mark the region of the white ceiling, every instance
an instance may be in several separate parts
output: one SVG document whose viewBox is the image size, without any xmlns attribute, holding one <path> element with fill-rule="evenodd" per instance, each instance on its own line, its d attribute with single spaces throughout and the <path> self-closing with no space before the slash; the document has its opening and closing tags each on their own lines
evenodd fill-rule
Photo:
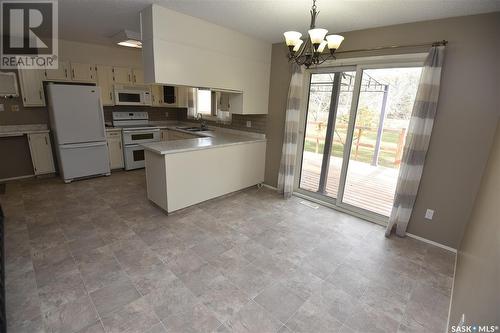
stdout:
<svg viewBox="0 0 500 333">
<path fill-rule="evenodd" d="M 59 0 L 60 37 L 64 39 L 98 43 L 111 43 L 109 37 L 123 29 L 139 31 L 139 12 L 153 2 L 173 10 L 197 17 L 272 42 L 282 41 L 282 32 L 289 30 L 297 30 L 305 33 L 309 25 L 310 17 L 308 12 L 313 0 L 110 0 Z M 326 28 L 331 32 L 342 32 L 375 27 L 449 17 L 500 11 L 500 0 L 317 0 L 317 5 L 320 12 L 316 26 Z"/>
</svg>

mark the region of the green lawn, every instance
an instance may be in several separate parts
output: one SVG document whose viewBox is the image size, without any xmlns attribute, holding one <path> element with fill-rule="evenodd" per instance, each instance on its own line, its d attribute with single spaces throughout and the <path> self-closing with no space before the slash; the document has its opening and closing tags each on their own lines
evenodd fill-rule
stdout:
<svg viewBox="0 0 500 333">
<path fill-rule="evenodd" d="M 381 150 L 379 154 L 379 165 L 387 167 L 395 168 L 394 162 L 395 158 L 395 151 L 387 151 Z M 343 146 L 339 141 L 339 135 L 343 140 L 346 135 L 346 129 L 341 129 L 337 131 L 332 149 L 332 155 L 336 157 L 342 157 L 343 153 Z M 399 139 L 399 133 L 386 131 L 382 135 L 382 145 L 386 147 L 389 146 L 395 149 Z M 371 163 L 373 158 L 374 148 L 360 146 L 358 150 L 358 157 L 356 160 L 367 163 Z M 376 140 L 377 131 L 372 131 L 364 130 L 362 134 L 361 143 L 374 145 Z M 315 152 L 316 150 L 316 141 L 307 138 L 304 145 L 304 151 Z M 355 150 L 355 142 L 354 140 L 351 151 L 351 157 L 354 158 Z M 322 153 L 324 149 L 324 143 L 320 141 L 319 148 L 319 153 Z M 357 135 L 357 131 L 355 131 L 355 140 Z"/>
</svg>

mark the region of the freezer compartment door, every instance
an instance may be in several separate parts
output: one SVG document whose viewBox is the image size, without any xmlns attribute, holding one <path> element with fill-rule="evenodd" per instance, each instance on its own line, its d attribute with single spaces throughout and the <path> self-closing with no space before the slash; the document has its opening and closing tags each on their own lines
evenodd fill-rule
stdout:
<svg viewBox="0 0 500 333">
<path fill-rule="evenodd" d="M 60 145 L 84 142 L 92 142 L 105 140 L 105 135 L 104 118 L 99 87 L 93 86 L 50 84 L 47 87 L 49 106 L 50 120 L 52 129 L 55 133 L 56 142 Z"/>
<path fill-rule="evenodd" d="M 96 175 L 109 174 L 110 170 L 107 143 L 105 142 L 81 143 L 83 144 L 59 145 L 59 160 L 61 175 L 65 181 L 70 181 L 76 178 L 86 177 Z"/>
</svg>

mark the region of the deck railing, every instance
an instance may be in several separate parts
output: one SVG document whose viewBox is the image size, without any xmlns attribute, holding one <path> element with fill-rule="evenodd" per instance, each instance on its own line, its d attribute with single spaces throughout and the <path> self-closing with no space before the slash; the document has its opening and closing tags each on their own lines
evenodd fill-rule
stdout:
<svg viewBox="0 0 500 333">
<path fill-rule="evenodd" d="M 394 167 L 399 167 L 402 158 L 406 134 L 406 128 L 400 128 L 396 129 L 392 128 L 384 128 L 383 133 L 389 132 L 392 133 L 399 133 L 396 144 L 384 142 L 382 137 L 382 141 L 379 150 L 395 154 L 393 162 Z M 362 142 L 363 135 L 366 135 L 370 132 L 376 132 L 378 129 L 364 126 L 355 126 L 352 149 L 354 147 L 354 154 L 350 157 L 358 161 L 359 153 L 359 148 L 361 147 L 374 149 L 373 155 L 376 154 L 375 150 L 376 144 Z M 318 154 L 319 150 L 320 144 L 325 142 L 326 124 L 323 122 L 308 122 L 309 127 L 315 126 L 319 129 L 315 131 L 317 135 L 312 135 L 308 133 L 304 140 L 313 141 L 316 145 L 315 149 Z M 333 143 L 339 143 L 343 145 L 345 144 L 339 136 L 341 135 L 333 135 Z M 338 125 L 337 123 L 335 131 L 343 130 L 347 131 L 347 125 Z"/>
</svg>

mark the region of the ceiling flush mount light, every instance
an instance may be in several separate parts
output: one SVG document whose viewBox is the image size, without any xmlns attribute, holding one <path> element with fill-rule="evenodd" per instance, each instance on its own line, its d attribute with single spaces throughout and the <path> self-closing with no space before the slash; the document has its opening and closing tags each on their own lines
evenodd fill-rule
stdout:
<svg viewBox="0 0 500 333">
<path fill-rule="evenodd" d="M 121 46 L 136 48 L 142 48 L 142 46 L 141 37 L 139 33 L 133 31 L 127 30 L 123 30 L 116 34 L 112 37 L 113 41 L 117 44 Z"/>
<path fill-rule="evenodd" d="M 301 32 L 291 31 L 284 32 L 285 42 L 289 50 L 288 57 L 290 61 L 294 61 L 300 66 L 304 65 L 308 68 L 312 65 L 318 65 L 330 59 L 336 59 L 334 52 L 338 49 L 344 38 L 343 36 L 337 35 L 327 35 L 328 31 L 325 29 L 315 27 L 316 19 L 319 13 L 316 9 L 316 0 L 313 0 L 313 4 L 310 11 L 311 17 L 310 30 L 308 30 L 309 37 L 304 42 L 301 38 L 302 36 Z M 323 52 L 327 46 L 328 52 L 323 53 Z"/>
</svg>

